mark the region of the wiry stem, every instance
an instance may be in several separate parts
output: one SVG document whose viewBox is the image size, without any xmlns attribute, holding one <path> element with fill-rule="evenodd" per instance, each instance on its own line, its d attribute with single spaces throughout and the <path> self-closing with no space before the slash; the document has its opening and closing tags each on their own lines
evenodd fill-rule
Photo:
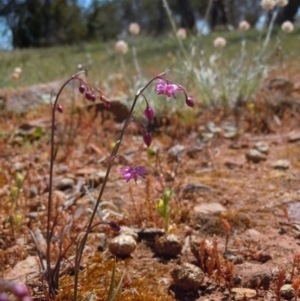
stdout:
<svg viewBox="0 0 300 301">
<path fill-rule="evenodd" d="M 65 87 L 73 80 L 78 78 L 78 75 L 83 72 L 79 72 L 66 81 L 61 87 L 52 105 L 51 133 L 50 144 L 51 142 L 50 159 L 49 184 L 48 206 L 47 219 L 47 246 L 46 257 L 47 273 L 49 289 L 49 295 L 51 299 L 54 299 L 58 288 L 58 283 L 55 284 L 52 277 L 51 264 L 51 259 L 50 252 L 51 246 L 52 230 L 50 226 L 52 209 L 52 197 L 53 177 L 53 173 L 55 153 L 54 139 L 55 121 L 55 116 L 57 103 L 60 96 Z"/>
<path fill-rule="evenodd" d="M 127 127 L 129 124 L 135 108 L 137 101 L 139 97 L 152 82 L 157 79 L 162 77 L 165 74 L 163 73 L 151 79 L 143 88 L 138 90 L 133 101 L 130 111 L 122 129 L 120 136 L 111 154 L 106 173 L 93 211 L 87 226 L 86 232 L 82 238 L 78 247 L 78 251 L 77 256 L 75 260 L 75 268 L 74 291 L 74 296 L 73 300 L 76 301 L 77 299 L 78 286 L 79 274 L 79 268 L 84 249 L 85 245 L 86 245 L 87 239 L 89 233 L 93 227 L 93 222 L 96 214 L 104 192 L 109 177 L 113 162 L 113 160 L 117 155 Z"/>
</svg>

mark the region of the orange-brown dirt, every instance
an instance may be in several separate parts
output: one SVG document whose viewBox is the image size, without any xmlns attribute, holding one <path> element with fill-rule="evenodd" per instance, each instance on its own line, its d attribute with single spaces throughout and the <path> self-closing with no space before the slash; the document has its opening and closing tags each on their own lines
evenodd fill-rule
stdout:
<svg viewBox="0 0 300 301">
<path fill-rule="evenodd" d="M 233 112 L 219 109 L 200 111 L 196 106 L 191 113 L 179 113 L 172 116 L 165 115 L 165 124 L 157 124 L 152 131 L 152 145 L 150 151 L 145 148 L 140 131 L 133 127 L 129 127 L 119 153 L 114 162 L 103 200 L 113 202 L 121 215 L 108 217 L 122 226 L 143 229 L 164 227 L 163 218 L 156 212 L 155 205 L 165 187 L 171 187 L 175 193 L 171 202 L 170 231 L 178 236 L 184 245 L 181 255 L 174 258 L 164 258 L 155 254 L 152 241 L 144 239 L 139 240 L 135 251 L 125 258 L 117 258 L 117 280 L 125 269 L 121 300 L 276 300 L 293 298 L 293 285 L 291 293 L 283 292 L 281 298 L 278 290 L 284 284 L 293 284 L 300 275 L 300 204 L 300 141 L 299 114 L 300 96 L 297 86 L 299 80 L 296 73 L 292 79 L 274 87 L 274 74 L 254 102 Z M 1 116 L 0 195 L 0 267 L 3 278 L 26 282 L 35 300 L 45 300 L 46 287 L 41 275 L 35 247 L 25 226 L 46 236 L 46 216 L 49 175 L 50 108 L 44 107 L 19 115 L 3 112 Z M 100 115 L 91 122 L 92 113 L 81 111 L 70 114 L 70 108 L 66 108 L 63 114 L 59 115 L 56 127 L 56 140 L 59 144 L 54 172 L 53 220 L 58 213 L 57 237 L 73 215 L 81 214 L 79 218 L 74 218 L 70 233 L 65 237 L 64 248 L 71 241 L 71 237 L 83 229 L 90 215 L 86 208 L 93 208 L 83 188 L 84 182 L 95 198 L 100 190 L 112 147 L 120 132 L 120 125 L 111 120 L 102 121 Z M 100 250 L 99 246 L 104 234 L 109 240 L 115 235 L 107 227 L 97 227 L 90 236 L 82 259 L 82 273 L 79 283 L 79 301 L 93 292 L 96 300 L 104 300 L 108 290 L 113 262 L 106 245 Z M 199 240 L 206 239 L 208 244 L 217 238 L 218 244 L 217 255 L 220 265 L 209 272 L 204 268 L 205 278 L 197 291 L 184 291 L 175 285 L 170 273 L 176 266 L 186 262 L 201 266 L 190 250 L 190 244 L 193 239 Z M 62 261 L 58 300 L 71 300 L 73 287 L 74 245 Z M 118 170 L 129 165 L 144 165 L 148 171 L 146 179 L 126 183 Z M 268 149 L 257 162 L 246 155 L 251 148 L 259 148 L 257 142 L 263 142 Z M 17 171 L 26 175 L 17 201 L 13 200 L 11 188 L 16 186 Z M 239 129 L 226 137 L 226 125 L 234 126 L 238 120 Z M 213 133 L 208 129 L 207 122 L 212 122 L 220 129 Z M 43 255 L 46 247 L 44 239 L 40 238 L 39 243 Z M 53 259 L 57 253 L 57 241 L 51 248 Z M 280 271 L 286 273 L 280 285 L 277 277 Z M 234 288 L 252 289 L 238 294 Z M 279 164 L 276 160 L 287 160 L 289 165 Z M 233 262 L 231 271 L 227 262 Z"/>
</svg>

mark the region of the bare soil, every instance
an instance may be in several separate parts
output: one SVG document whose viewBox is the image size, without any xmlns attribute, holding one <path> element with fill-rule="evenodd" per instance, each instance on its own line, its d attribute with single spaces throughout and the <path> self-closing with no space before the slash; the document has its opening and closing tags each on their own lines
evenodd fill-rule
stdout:
<svg viewBox="0 0 300 301">
<path fill-rule="evenodd" d="M 299 116 L 300 95 L 296 84 L 298 79 L 290 80 L 294 86 L 286 89 L 270 86 L 272 78 L 252 106 L 241 106 L 236 120 L 236 111 L 215 110 L 184 112 L 171 116 L 161 114 L 151 132 L 153 141 L 150 150 L 145 147 L 139 130 L 133 126 L 129 127 L 118 157 L 114 159 L 114 163 L 105 192 L 103 201 L 110 201 L 118 208 L 119 216 L 111 215 L 107 218 L 135 230 L 139 235 L 136 248 L 128 257 L 117 257 L 117 280 L 125 269 L 121 300 L 271 300 L 290 299 L 294 297 L 293 287 L 279 295 L 282 284 L 293 284 L 300 275 L 300 139 Z M 47 288 L 43 279 L 35 247 L 26 227 L 44 236 L 39 236 L 38 242 L 43 254 L 45 250 L 47 199 L 49 189 L 50 113 L 49 107 L 43 106 L 23 114 L 1 114 L 0 195 L 0 267 L 3 278 L 26 283 L 35 300 L 46 300 Z M 121 125 L 112 119 L 102 120 L 99 115 L 92 120 L 93 113 L 81 111 L 72 115 L 67 107 L 63 114 L 58 117 L 56 128 L 56 139 L 60 144 L 57 154 L 54 172 L 54 206 L 52 216 L 59 215 L 52 250 L 55 259 L 60 234 L 73 215 L 74 221 L 64 243 L 65 248 L 73 236 L 82 231 L 90 215 L 87 208 L 93 208 L 90 199 L 84 192 L 84 183 L 94 197 L 100 191 L 112 147 L 120 132 Z M 109 286 L 113 260 L 107 246 L 115 234 L 108 227 L 100 226 L 91 234 L 84 252 L 79 290 L 80 301 L 93 291 L 97 300 L 105 300 Z M 171 202 L 170 225 L 169 232 L 177 235 L 183 246 L 182 253 L 174 258 L 156 255 L 154 247 L 155 234 L 150 238 L 142 236 L 141 229 L 164 228 L 163 218 L 157 212 L 156 205 L 165 187 L 171 187 L 175 193 Z M 220 266 L 216 265 L 210 272 L 206 261 L 202 267 L 205 277 L 197 290 L 183 291 L 170 276 L 176 266 L 188 263 L 201 267 L 201 262 L 192 254 L 190 246 L 193 240 L 198 242 L 206 240 L 207 259 L 214 256 L 208 252 L 212 242 L 217 241 L 217 256 Z M 74 246 L 62 261 L 58 300 L 71 300 L 74 268 Z M 119 171 L 121 167 L 144 165 L 148 171 L 146 179 L 126 183 Z M 16 176 L 18 172 L 26 176 L 16 202 L 12 193 L 12 187 L 17 187 Z M 269 150 L 261 153 L 263 159 L 253 159 L 246 155 L 250 149 L 262 148 L 261 142 Z M 227 135 L 228 125 L 235 126 L 238 119 L 239 129 L 231 135 Z M 213 132 L 209 129 L 208 122 L 213 122 L 220 130 Z M 278 273 L 285 271 L 285 276 L 280 284 Z M 288 160 L 287 165 L 281 164 L 277 160 Z M 235 288 L 250 289 L 237 293 Z M 231 273 L 228 263 L 233 263 Z"/>
</svg>

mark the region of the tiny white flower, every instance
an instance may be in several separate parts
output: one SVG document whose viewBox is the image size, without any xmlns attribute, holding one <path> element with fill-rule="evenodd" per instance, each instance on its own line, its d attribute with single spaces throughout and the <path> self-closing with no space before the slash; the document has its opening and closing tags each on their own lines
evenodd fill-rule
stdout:
<svg viewBox="0 0 300 301">
<path fill-rule="evenodd" d="M 286 22 L 283 22 L 281 28 L 284 32 L 289 33 L 293 31 L 294 30 L 294 26 L 292 22 L 288 21 L 284 21 Z"/>
<path fill-rule="evenodd" d="M 186 38 L 187 34 L 186 29 L 182 28 L 179 28 L 176 34 L 177 34 L 177 37 L 183 40 L 184 39 Z"/>
<path fill-rule="evenodd" d="M 266 10 L 272 10 L 276 5 L 276 4 L 275 0 L 262 0 L 261 3 L 262 8 Z"/>
<path fill-rule="evenodd" d="M 118 52 L 120 54 L 125 54 L 128 50 L 128 45 L 125 41 L 121 40 L 119 41 L 115 44 L 115 48 L 116 52 Z"/>
<path fill-rule="evenodd" d="M 138 35 L 140 31 L 140 27 L 138 23 L 131 23 L 129 26 L 129 30 L 130 34 L 134 35 Z"/>
<path fill-rule="evenodd" d="M 241 21 L 239 24 L 239 28 L 241 31 L 245 31 L 249 30 L 250 26 L 250 24 L 246 21 Z"/>
<path fill-rule="evenodd" d="M 214 47 L 219 48 L 223 48 L 226 44 L 226 40 L 222 37 L 217 37 L 214 41 L 213 43 Z"/>
<path fill-rule="evenodd" d="M 287 5 L 288 4 L 288 0 L 277 0 L 277 5 L 283 7 Z"/>
</svg>

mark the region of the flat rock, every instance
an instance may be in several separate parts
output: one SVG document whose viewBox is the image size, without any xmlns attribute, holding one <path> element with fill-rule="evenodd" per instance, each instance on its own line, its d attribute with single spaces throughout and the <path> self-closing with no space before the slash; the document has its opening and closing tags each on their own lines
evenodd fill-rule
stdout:
<svg viewBox="0 0 300 301">
<path fill-rule="evenodd" d="M 267 143 L 263 142 L 257 142 L 254 146 L 255 149 L 264 154 L 268 154 L 269 152 L 269 145 Z"/>
<path fill-rule="evenodd" d="M 252 298 L 256 297 L 256 291 L 252 289 L 246 288 L 232 288 L 231 291 L 234 295 L 234 300 L 248 300 Z"/>
<path fill-rule="evenodd" d="M 24 284 L 28 281 L 28 277 L 29 275 L 34 278 L 35 277 L 39 274 L 40 270 L 38 257 L 36 256 L 28 256 L 26 259 L 19 262 L 14 266 L 12 270 L 10 270 L 7 274 L 6 273 L 4 278 L 8 280 L 12 280 L 17 281 Z"/>
<path fill-rule="evenodd" d="M 290 162 L 289 160 L 281 159 L 282 160 L 278 160 L 272 163 L 271 166 L 272 167 L 275 169 L 284 170 L 288 169 L 290 166 Z"/>
<path fill-rule="evenodd" d="M 222 213 L 220 212 L 225 212 L 227 209 L 222 205 L 218 203 L 202 203 L 204 204 L 196 205 L 194 208 L 194 212 L 197 214 L 213 214 L 211 215 Z"/>
<path fill-rule="evenodd" d="M 262 161 L 266 160 L 266 155 L 260 152 L 259 150 L 255 149 L 250 149 L 246 154 L 246 159 L 249 161 L 251 161 L 255 163 L 258 163 Z"/>
<path fill-rule="evenodd" d="M 298 132 L 292 131 L 294 132 L 290 132 L 288 135 L 288 141 L 291 142 L 296 142 L 300 140 L 300 132 Z"/>
</svg>

